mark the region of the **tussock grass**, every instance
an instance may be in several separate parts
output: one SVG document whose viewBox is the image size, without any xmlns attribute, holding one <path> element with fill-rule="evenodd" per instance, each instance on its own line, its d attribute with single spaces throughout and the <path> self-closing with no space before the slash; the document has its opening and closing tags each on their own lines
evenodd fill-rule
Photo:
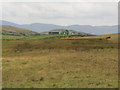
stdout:
<svg viewBox="0 0 120 90">
<path fill-rule="evenodd" d="M 24 51 L 30 51 L 36 49 L 42 50 L 45 49 L 56 49 L 60 50 L 58 49 L 62 50 L 60 49 L 66 50 L 64 49 L 69 50 L 67 49 L 74 50 L 80 50 L 85 49 L 83 50 L 87 49 L 85 50 L 93 49 L 97 49 L 112 48 L 118 48 L 118 44 L 115 42 L 114 44 L 112 41 L 104 40 L 98 41 L 100 40 L 67 40 L 51 39 L 43 39 L 45 40 L 41 39 L 43 40 L 20 40 L 6 41 L 8 40 L 3 41 L 4 47 L 2 48 L 7 48 L 8 50 L 8 48 L 13 51 L 19 52 Z"/>
</svg>

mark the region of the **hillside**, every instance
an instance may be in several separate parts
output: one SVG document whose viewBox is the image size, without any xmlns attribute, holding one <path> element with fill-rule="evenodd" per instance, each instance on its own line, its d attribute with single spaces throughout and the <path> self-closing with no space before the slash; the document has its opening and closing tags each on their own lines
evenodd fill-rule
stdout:
<svg viewBox="0 0 120 90">
<path fill-rule="evenodd" d="M 33 36 L 39 34 L 39 33 L 29 30 L 20 28 L 17 28 L 12 26 L 2 25 L 4 26 L 0 26 L 0 30 L 3 30 L 1 31 L 0 32 L 2 35 L 8 35 L 21 36 Z"/>
</svg>

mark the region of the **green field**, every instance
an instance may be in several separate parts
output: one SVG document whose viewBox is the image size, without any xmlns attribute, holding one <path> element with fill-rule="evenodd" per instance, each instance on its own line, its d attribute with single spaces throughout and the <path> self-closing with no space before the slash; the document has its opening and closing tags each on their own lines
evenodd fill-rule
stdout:
<svg viewBox="0 0 120 90">
<path fill-rule="evenodd" d="M 41 35 L 39 36 L 34 36 L 26 38 L 28 40 L 37 39 L 48 38 L 55 37 L 64 36 L 62 35 Z"/>
<path fill-rule="evenodd" d="M 62 40 L 58 38 L 52 39 L 37 39 L 32 37 L 33 40 L 3 40 L 2 42 L 3 46 L 2 48 L 3 58 L 2 71 L 3 79 L 2 77 L 3 83 L 3 88 L 117 88 L 118 86 L 118 44 L 116 35 L 111 35 L 111 40 L 90 40 L 92 39 L 84 40 Z"/>
<path fill-rule="evenodd" d="M 16 39 L 24 40 L 28 40 L 37 39 L 48 38 L 55 37 L 64 36 L 62 35 L 46 35 L 32 36 L 22 36 L 8 35 L 2 35 L 1 34 L 0 39 L 1 39 L 5 40 L 3 39 L 8 40 L 18 40 Z"/>
<path fill-rule="evenodd" d="M 28 37 L 24 36 L 20 36 L 8 35 L 0 35 L 0 39 L 13 40 L 20 39 L 24 39 Z"/>
</svg>

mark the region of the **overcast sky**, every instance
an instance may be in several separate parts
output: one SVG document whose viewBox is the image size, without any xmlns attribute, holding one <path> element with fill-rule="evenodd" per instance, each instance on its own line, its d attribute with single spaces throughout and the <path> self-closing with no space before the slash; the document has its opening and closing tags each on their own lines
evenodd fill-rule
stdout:
<svg viewBox="0 0 120 90">
<path fill-rule="evenodd" d="M 53 2 L 35 2 L 6 2 L 2 3 L 2 16 L 0 19 L 9 21 L 14 22 L 20 24 L 40 23 L 44 23 L 62 25 L 70 25 L 74 24 L 85 25 L 99 25 L 97 26 L 104 25 L 117 25 L 118 21 L 118 3 L 116 2 Z"/>
</svg>

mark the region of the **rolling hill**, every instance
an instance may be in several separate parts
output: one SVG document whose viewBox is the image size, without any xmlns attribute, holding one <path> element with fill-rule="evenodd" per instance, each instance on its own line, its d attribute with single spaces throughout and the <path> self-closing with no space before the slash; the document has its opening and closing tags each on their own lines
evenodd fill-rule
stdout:
<svg viewBox="0 0 120 90">
<path fill-rule="evenodd" d="M 40 34 L 38 33 L 30 30 L 19 28 L 17 28 L 12 26 L 8 26 L 2 25 L 4 26 L 0 26 L 0 30 L 3 30 L 1 31 L 0 32 L 2 35 L 8 35 L 21 36 L 32 36 Z"/>
<path fill-rule="evenodd" d="M 75 30 L 79 32 L 91 33 L 92 34 L 98 35 L 107 34 L 118 33 L 118 26 L 117 25 L 109 26 L 98 26 L 84 25 L 73 25 L 63 26 L 51 24 L 36 23 L 28 24 L 23 24 L 21 25 L 14 23 L 2 20 L 1 22 L 0 20 L 0 25 L 8 25 L 20 28 L 23 28 L 31 30 L 37 32 L 43 32 L 56 29 L 64 29 Z"/>
</svg>

